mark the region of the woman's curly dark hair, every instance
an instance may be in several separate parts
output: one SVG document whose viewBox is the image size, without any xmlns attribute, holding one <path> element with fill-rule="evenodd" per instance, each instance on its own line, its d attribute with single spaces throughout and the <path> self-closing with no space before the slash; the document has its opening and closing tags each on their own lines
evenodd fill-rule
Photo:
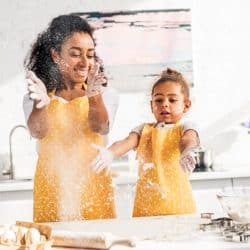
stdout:
<svg viewBox="0 0 250 250">
<path fill-rule="evenodd" d="M 63 43 L 76 32 L 83 32 L 89 34 L 93 40 L 95 45 L 96 45 L 95 41 L 93 37 L 93 29 L 86 20 L 76 15 L 70 14 L 68 15 L 62 15 L 57 17 L 53 19 L 46 30 L 38 35 L 37 39 L 33 45 L 30 51 L 26 57 L 24 63 L 25 69 L 34 71 L 37 76 L 43 81 L 47 89 L 47 92 L 50 92 L 54 90 L 59 90 L 66 89 L 66 85 L 63 83 L 61 74 L 57 66 L 54 62 L 51 55 L 51 49 L 54 49 L 58 52 L 60 52 Z M 103 72 L 104 71 L 103 67 L 102 62 L 99 57 L 95 53 L 95 60 L 100 63 L 100 71 Z"/>
</svg>

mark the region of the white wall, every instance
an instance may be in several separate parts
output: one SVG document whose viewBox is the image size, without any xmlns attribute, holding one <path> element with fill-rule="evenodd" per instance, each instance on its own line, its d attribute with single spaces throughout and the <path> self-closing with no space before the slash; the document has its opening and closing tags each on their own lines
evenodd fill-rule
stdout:
<svg viewBox="0 0 250 250">
<path fill-rule="evenodd" d="M 179 8 L 192 8 L 193 55 L 195 88 L 193 89 L 194 103 L 192 114 L 201 125 L 203 140 L 206 146 L 213 148 L 217 157 L 217 164 L 250 164 L 250 155 L 248 151 L 250 147 L 250 137 L 238 124 L 250 116 L 250 96 L 248 92 L 250 80 L 248 70 L 250 55 L 250 31 L 249 27 L 250 21 L 249 9 L 250 5 L 249 0 L 212 0 L 208 1 L 190 0 L 173 1 L 165 0 L 160 1 L 154 0 L 120 1 L 107 0 L 103 1 L 93 0 L 82 1 L 78 0 L 52 0 L 35 0 L 11 0 L 0 2 L 0 48 L 2 48 L 0 60 L 1 69 L 0 74 L 0 114 L 1 118 L 0 143 L 0 153 L 8 153 L 8 134 L 12 126 L 24 122 L 22 110 L 22 96 L 25 90 L 24 78 L 22 63 L 25 55 L 31 43 L 38 33 L 44 29 L 51 18 L 59 14 L 74 12 L 95 11 L 131 10 L 140 9 Z M 121 137 L 127 133 L 129 129 L 145 118 L 151 116 L 143 113 L 141 107 L 149 101 L 145 96 L 136 97 L 121 95 L 119 111 L 111 138 Z"/>
<path fill-rule="evenodd" d="M 250 147 L 250 137 L 243 128 L 243 131 L 238 124 L 246 119 L 250 119 L 250 103 L 249 86 L 250 80 L 249 69 L 250 50 L 249 46 L 250 38 L 250 28 L 249 30 L 250 19 L 249 12 L 250 2 L 246 0 L 237 1 L 232 0 L 228 1 L 193 1 L 193 48 L 194 70 L 194 79 L 196 86 L 194 95 L 196 99 L 195 116 L 201 122 L 204 129 L 204 135 L 206 142 L 210 144 L 219 155 L 217 162 L 238 167 L 242 164 L 250 163 L 249 151 Z"/>
</svg>

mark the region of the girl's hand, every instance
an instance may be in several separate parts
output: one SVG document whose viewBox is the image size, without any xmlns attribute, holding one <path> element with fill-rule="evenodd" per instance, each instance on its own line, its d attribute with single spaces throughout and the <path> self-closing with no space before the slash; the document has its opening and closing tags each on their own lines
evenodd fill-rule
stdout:
<svg viewBox="0 0 250 250">
<path fill-rule="evenodd" d="M 37 77 L 33 71 L 28 71 L 26 78 L 28 91 L 29 91 L 29 96 L 32 100 L 37 101 L 36 106 L 36 108 L 40 109 L 46 106 L 50 103 L 50 99 L 48 95 L 47 96 L 47 91 L 45 86 L 43 82 Z"/>
<path fill-rule="evenodd" d="M 106 170 L 106 174 L 107 176 L 110 172 L 110 166 L 114 158 L 113 152 L 101 146 L 97 145 L 91 145 L 100 152 L 98 154 L 97 156 L 91 164 L 91 166 L 96 173 L 100 173 L 101 172 L 105 169 Z"/>
<path fill-rule="evenodd" d="M 99 71 L 100 66 L 99 63 L 95 63 L 91 68 L 87 78 L 87 86 L 86 95 L 89 97 L 97 95 L 101 93 L 101 90 L 102 84 L 106 83 L 106 81 L 107 81 L 104 73 Z"/>
<path fill-rule="evenodd" d="M 194 147 L 192 148 L 188 148 L 183 151 L 180 158 L 180 164 L 184 172 L 192 173 L 194 169 L 197 162 L 196 161 L 196 155 L 200 148 L 201 147 Z"/>
</svg>

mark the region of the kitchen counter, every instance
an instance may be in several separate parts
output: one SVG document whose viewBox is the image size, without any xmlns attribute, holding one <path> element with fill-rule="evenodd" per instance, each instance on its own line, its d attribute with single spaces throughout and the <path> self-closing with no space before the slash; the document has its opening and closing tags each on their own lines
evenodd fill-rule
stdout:
<svg viewBox="0 0 250 250">
<path fill-rule="evenodd" d="M 228 242 L 224 240 L 219 238 L 216 234 L 205 233 L 196 239 L 181 241 L 142 241 L 138 242 L 135 248 L 131 248 L 122 246 L 115 246 L 110 249 L 115 250 L 151 250 L 155 249 L 160 250 L 216 250 L 236 250 L 240 249 L 242 250 L 246 250 L 250 248 L 250 244 L 248 243 Z"/>
<path fill-rule="evenodd" d="M 218 180 L 222 179 L 241 178 L 249 178 L 250 176 L 250 166 L 249 169 L 246 168 L 230 170 L 219 171 L 203 172 L 195 172 L 191 174 L 190 178 L 191 182 L 207 180 Z M 33 180 L 14 180 L 16 181 L 7 182 L 3 181 L 2 183 L 0 180 L 0 192 L 16 191 L 17 190 L 21 191 L 21 190 L 25 191 L 26 190 L 32 190 L 33 188 Z M 117 176 L 113 178 L 113 182 L 118 185 L 135 184 L 137 177 L 137 173 L 133 172 L 122 171 L 117 173 Z"/>
<path fill-rule="evenodd" d="M 152 240 L 137 241 L 136 246 L 132 248 L 130 247 L 115 245 L 109 249 L 114 250 L 202 250 L 239 250 L 237 249 L 245 250 L 249 250 L 250 246 L 250 243 L 229 242 L 222 239 L 217 234 L 209 233 L 204 233 L 199 235 L 199 237 L 189 240 L 170 241 Z M 72 248 L 64 248 L 54 247 L 51 249 L 58 250 L 72 250 Z"/>
<path fill-rule="evenodd" d="M 89 233 L 94 232 L 93 237 L 98 238 L 98 242 L 103 241 L 104 244 L 109 244 L 110 239 L 107 233 L 104 237 L 105 232 L 108 232 L 112 234 L 114 238 L 121 237 L 124 239 L 132 239 L 135 243 L 135 247 L 130 247 L 125 245 L 115 244 L 109 250 L 192 250 L 242 250 L 246 250 L 250 249 L 250 242 L 233 242 L 224 240 L 221 232 L 217 231 L 200 231 L 200 223 L 210 223 L 209 219 L 201 219 L 200 216 L 190 215 L 171 215 L 167 216 L 144 217 L 129 219 L 119 219 L 80 221 L 61 222 L 45 223 L 51 226 L 54 234 L 58 230 L 70 233 L 74 236 L 74 232 L 80 232 L 86 235 Z M 53 250 L 72 250 L 73 248 L 61 247 L 52 247 Z M 78 238 L 80 244 L 86 243 L 88 241 Z M 6 250 L 7 248 L 0 245 L 0 249 Z M 96 235 L 98 235 L 105 238 L 100 238 Z M 84 248 L 74 248 L 75 249 L 86 249 Z M 90 241 L 95 244 L 93 240 Z M 65 242 L 70 242 L 66 240 Z"/>
</svg>

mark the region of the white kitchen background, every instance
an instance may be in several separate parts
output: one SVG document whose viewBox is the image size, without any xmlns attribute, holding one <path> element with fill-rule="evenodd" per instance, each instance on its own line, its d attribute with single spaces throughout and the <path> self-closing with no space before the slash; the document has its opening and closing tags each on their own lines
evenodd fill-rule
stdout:
<svg viewBox="0 0 250 250">
<path fill-rule="evenodd" d="M 23 61 L 28 49 L 38 33 L 44 29 L 52 18 L 60 14 L 75 12 L 156 9 L 167 9 L 190 8 L 192 13 L 193 67 L 194 88 L 192 89 L 193 103 L 191 116 L 200 124 L 202 141 L 205 147 L 213 150 L 215 166 L 219 169 L 250 167 L 250 134 L 239 124 L 250 119 L 250 76 L 249 72 L 250 60 L 250 17 L 249 12 L 250 2 L 246 0 L 212 0 L 208 1 L 190 0 L 125 0 L 102 0 L 63 0 L 42 0 L 32 1 L 10 0 L 0 2 L 0 44 L 1 52 L 0 63 L 1 67 L 0 76 L 0 115 L 1 119 L 0 132 L 0 168 L 8 161 L 9 147 L 9 133 L 16 124 L 25 124 L 22 107 L 22 98 L 25 92 Z M 148 93 L 136 93 L 132 90 L 120 94 L 120 101 L 115 123 L 110 135 L 110 142 L 125 136 L 129 130 L 143 121 L 151 118 Z M 35 140 L 30 140 L 25 130 L 19 129 L 13 139 L 17 149 L 13 152 L 16 158 L 16 168 L 20 176 L 32 176 L 34 170 L 35 152 Z"/>
</svg>

